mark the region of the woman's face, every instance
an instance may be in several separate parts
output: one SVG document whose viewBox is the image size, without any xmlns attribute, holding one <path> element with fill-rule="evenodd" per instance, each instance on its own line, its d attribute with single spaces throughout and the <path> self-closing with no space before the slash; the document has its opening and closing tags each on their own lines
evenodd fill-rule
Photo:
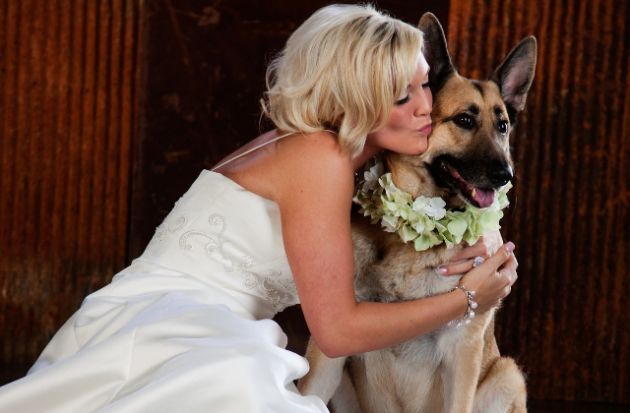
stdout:
<svg viewBox="0 0 630 413">
<path fill-rule="evenodd" d="M 431 126 L 432 96 L 428 81 L 429 66 L 423 56 L 414 75 L 405 93 L 393 106 L 385 126 L 377 131 L 371 133 L 367 136 L 366 147 L 370 147 L 376 150 L 388 150 L 402 154 L 413 155 L 421 154 L 427 149 L 428 137 L 431 132 Z"/>
</svg>

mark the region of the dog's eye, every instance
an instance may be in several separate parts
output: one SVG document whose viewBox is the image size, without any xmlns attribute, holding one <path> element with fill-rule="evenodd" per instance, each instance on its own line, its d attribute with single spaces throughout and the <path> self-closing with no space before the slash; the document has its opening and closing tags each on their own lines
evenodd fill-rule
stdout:
<svg viewBox="0 0 630 413">
<path fill-rule="evenodd" d="M 501 122 L 500 120 L 497 127 L 499 132 L 500 133 L 504 135 L 507 134 L 508 130 L 508 122 L 503 120 Z"/>
<path fill-rule="evenodd" d="M 476 126 L 474 118 L 467 114 L 459 114 L 453 118 L 454 123 L 458 126 L 465 129 L 471 130 Z"/>
</svg>

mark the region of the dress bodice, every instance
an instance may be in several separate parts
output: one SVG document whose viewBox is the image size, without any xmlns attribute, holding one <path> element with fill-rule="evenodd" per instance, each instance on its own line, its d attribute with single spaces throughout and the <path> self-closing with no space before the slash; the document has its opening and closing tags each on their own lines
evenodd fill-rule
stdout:
<svg viewBox="0 0 630 413">
<path fill-rule="evenodd" d="M 249 191 L 223 175 L 215 172 L 203 171 L 191 187 L 176 203 L 173 209 L 158 228 L 143 254 L 134 262 L 136 269 L 139 264 L 152 264 L 189 275 L 217 294 L 224 294 L 228 304 L 236 301 L 255 318 L 268 318 L 287 307 L 299 302 L 284 248 L 281 229 L 280 212 L 276 203 Z"/>
</svg>

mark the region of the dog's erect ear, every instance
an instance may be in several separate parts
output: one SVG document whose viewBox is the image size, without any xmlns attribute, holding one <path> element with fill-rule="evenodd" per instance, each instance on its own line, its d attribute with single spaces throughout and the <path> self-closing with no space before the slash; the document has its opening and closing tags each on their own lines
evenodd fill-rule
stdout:
<svg viewBox="0 0 630 413">
<path fill-rule="evenodd" d="M 502 96 L 508 107 L 508 113 L 513 124 L 516 113 L 524 109 L 527 95 L 533 81 L 535 73 L 537 53 L 537 43 L 535 37 L 529 36 L 522 40 L 508 55 L 495 71 L 492 80 L 499 86 Z"/>
<path fill-rule="evenodd" d="M 424 49 L 423 53 L 430 67 L 429 78 L 431 85 L 432 92 L 435 94 L 441 87 L 449 76 L 456 72 L 447 49 L 446 39 L 441 25 L 436 16 L 427 11 L 421 18 L 418 25 L 419 29 L 424 33 Z"/>
</svg>

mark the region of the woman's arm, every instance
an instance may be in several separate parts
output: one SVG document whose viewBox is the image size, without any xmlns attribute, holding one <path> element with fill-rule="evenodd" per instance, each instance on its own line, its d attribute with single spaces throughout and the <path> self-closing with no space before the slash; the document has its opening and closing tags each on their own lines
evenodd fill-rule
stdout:
<svg viewBox="0 0 630 413">
<path fill-rule="evenodd" d="M 349 157 L 339 151 L 334 139 L 312 136 L 308 138 L 296 138 L 283 144 L 274 176 L 275 198 L 280 206 L 285 247 L 297 287 L 306 321 L 315 340 L 326 355 L 333 357 L 358 353 L 391 346 L 428 332 L 464 315 L 468 304 L 465 295 L 460 290 L 438 296 L 400 303 L 356 302 L 353 284 L 353 260 L 350 219 L 351 198 L 353 194 L 353 169 Z M 492 272 L 508 259 L 504 252 L 489 259 L 474 271 L 484 274 L 472 278 L 474 287 L 482 290 L 478 300 L 491 300 L 493 305 L 504 294 L 497 291 L 505 287 L 505 280 L 501 283 L 497 277 L 490 282 L 492 288 L 488 288 L 484 275 Z M 480 307 L 489 307 L 486 302 L 480 302 Z"/>
</svg>

